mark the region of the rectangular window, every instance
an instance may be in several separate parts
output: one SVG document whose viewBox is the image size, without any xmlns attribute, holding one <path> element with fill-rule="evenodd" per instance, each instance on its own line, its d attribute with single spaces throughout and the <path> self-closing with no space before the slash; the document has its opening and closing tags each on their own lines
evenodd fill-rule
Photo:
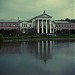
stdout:
<svg viewBox="0 0 75 75">
<path fill-rule="evenodd" d="M 27 23 L 26 26 L 27 28 Z"/>
<path fill-rule="evenodd" d="M 25 23 L 24 26 L 25 28 Z"/>
<path fill-rule="evenodd" d="M 8 25 L 11 27 L 11 24 Z"/>
<path fill-rule="evenodd" d="M 25 30 L 26 32 L 26 29 Z"/>
<path fill-rule="evenodd" d="M 8 25 L 6 24 L 5 24 L 6 26 Z"/>
<path fill-rule="evenodd" d="M 23 30 L 24 29 L 21 29 L 21 33 Z"/>
<path fill-rule="evenodd" d="M 8 22 L 7 25 L 8 26 L 9 26 Z"/>
<path fill-rule="evenodd" d="M 3 23 L 2 22 L 1 27 L 3 27 Z"/>
<path fill-rule="evenodd" d="M 31 28 L 31 23 L 30 26 Z"/>
<path fill-rule="evenodd" d="M 63 28 L 63 25 L 62 26 Z"/>
<path fill-rule="evenodd" d="M 23 23 L 22 26 L 23 28 Z"/>
<path fill-rule="evenodd" d="M 66 28 L 66 25 L 65 26 Z"/>
<path fill-rule="evenodd" d="M 58 27 L 58 25 L 55 26 Z"/>
<path fill-rule="evenodd" d="M 66 26 L 69 27 L 69 25 Z"/>
<path fill-rule="evenodd" d="M 59 26 L 60 28 L 60 25 Z"/>
<path fill-rule="evenodd" d="M 74 27 L 73 23 L 72 26 L 73 27 Z"/>
</svg>

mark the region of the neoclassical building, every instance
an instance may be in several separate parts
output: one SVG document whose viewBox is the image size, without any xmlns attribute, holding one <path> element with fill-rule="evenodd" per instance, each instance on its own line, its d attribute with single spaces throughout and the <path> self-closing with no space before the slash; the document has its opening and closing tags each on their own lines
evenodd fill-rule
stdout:
<svg viewBox="0 0 75 75">
<path fill-rule="evenodd" d="M 75 23 L 64 21 L 54 21 L 55 25 L 55 31 L 59 33 L 66 33 L 67 34 L 68 33 L 75 34 Z"/>
<path fill-rule="evenodd" d="M 28 34 L 31 30 L 33 27 L 32 23 L 29 21 L 20 21 L 20 31 L 21 33 L 25 33 Z"/>
<path fill-rule="evenodd" d="M 19 30 L 19 26 L 20 24 L 18 19 L 12 19 L 8 20 L 2 19 L 0 21 L 0 31 L 1 29 L 8 30 L 14 29 Z"/>
<path fill-rule="evenodd" d="M 44 13 L 31 19 L 28 21 L 22 21 L 20 24 L 20 30 L 22 33 L 26 33 L 29 32 L 29 29 L 32 33 L 32 31 L 38 34 L 50 34 L 54 33 L 54 26 L 55 26 L 53 22 L 51 20 L 52 17 L 50 15 L 46 14 L 45 10 Z"/>
<path fill-rule="evenodd" d="M 64 21 L 57 20 L 53 21 L 52 20 L 52 16 L 51 16 L 47 14 L 46 14 L 45 10 L 41 15 L 36 16 L 33 18 L 27 21 L 25 20 L 19 20 L 19 18 L 17 19 L 3 20 L 5 19 L 0 20 L 0 33 L 2 34 L 3 31 L 7 31 L 10 30 L 8 31 L 13 30 L 11 31 L 16 30 L 17 30 L 18 34 L 20 33 L 25 34 L 40 34 L 38 35 L 42 34 L 45 35 L 43 34 L 50 35 L 51 35 L 58 32 L 58 33 L 62 34 L 60 33 L 67 34 L 71 32 L 73 34 L 75 34 L 75 23 Z"/>
</svg>

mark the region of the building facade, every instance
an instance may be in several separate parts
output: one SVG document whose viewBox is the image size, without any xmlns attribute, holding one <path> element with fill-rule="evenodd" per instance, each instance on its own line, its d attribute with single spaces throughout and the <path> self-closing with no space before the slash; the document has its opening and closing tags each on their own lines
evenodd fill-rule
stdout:
<svg viewBox="0 0 75 75">
<path fill-rule="evenodd" d="M 2 29 L 6 30 L 5 29 L 9 30 L 13 29 L 17 29 L 18 31 L 19 27 L 19 23 L 20 24 L 18 20 L 0 20 L 0 31 Z"/>
<path fill-rule="evenodd" d="M 0 34 L 2 34 L 4 36 L 15 36 L 19 34 L 19 28 L 20 24 L 19 20 L 0 20 Z"/>
<path fill-rule="evenodd" d="M 64 34 L 70 33 L 75 34 L 75 23 L 68 22 L 66 21 L 54 21 L 55 25 L 55 31 L 57 31 L 59 33 L 66 33 Z"/>
<path fill-rule="evenodd" d="M 33 27 L 32 23 L 29 21 L 21 21 L 20 24 L 20 32 L 22 33 L 26 33 L 27 35 L 30 31 L 31 33 L 31 30 Z"/>
<path fill-rule="evenodd" d="M 46 13 L 44 10 L 43 14 L 42 14 L 31 19 L 27 21 L 23 20 L 19 20 L 19 18 L 15 20 L 16 19 L 12 20 L 0 20 L 0 29 L 0 33 L 4 31 L 1 31 L 2 30 L 18 30 L 19 33 L 26 34 L 45 34 L 49 35 L 47 34 L 51 35 L 55 33 L 66 33 L 66 34 L 70 32 L 74 34 L 75 34 L 75 23 L 73 23 L 65 21 L 52 21 L 52 16 L 51 16 L 47 14 Z"/>
<path fill-rule="evenodd" d="M 54 23 L 52 23 L 51 19 L 52 17 L 45 13 L 45 10 L 44 13 L 31 19 L 28 21 L 24 21 L 20 23 L 20 31 L 23 33 L 27 33 L 27 31 L 31 30 L 32 33 L 33 31 L 38 34 L 52 34 L 53 32 Z"/>
</svg>

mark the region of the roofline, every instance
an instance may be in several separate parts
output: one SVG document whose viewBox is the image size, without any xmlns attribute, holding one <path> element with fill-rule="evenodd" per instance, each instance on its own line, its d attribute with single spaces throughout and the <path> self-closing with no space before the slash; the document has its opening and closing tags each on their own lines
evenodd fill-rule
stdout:
<svg viewBox="0 0 75 75">
<path fill-rule="evenodd" d="M 29 19 L 32 20 L 38 18 L 43 15 L 46 15 L 50 17 L 51 18 L 53 17 L 45 13 L 42 14 L 37 16 L 32 18 L 33 19 Z M 41 17 L 44 18 L 48 18 L 46 17 Z"/>
</svg>

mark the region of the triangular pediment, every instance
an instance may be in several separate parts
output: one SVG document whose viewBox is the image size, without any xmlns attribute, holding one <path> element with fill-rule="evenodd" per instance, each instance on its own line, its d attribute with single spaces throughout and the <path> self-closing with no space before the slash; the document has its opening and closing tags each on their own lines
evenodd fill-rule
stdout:
<svg viewBox="0 0 75 75">
<path fill-rule="evenodd" d="M 31 19 L 32 20 L 38 18 L 51 18 L 53 17 L 45 13 L 45 10 L 44 13 Z"/>
<path fill-rule="evenodd" d="M 52 17 L 46 14 L 43 14 L 36 17 L 40 18 L 52 18 Z"/>
</svg>

